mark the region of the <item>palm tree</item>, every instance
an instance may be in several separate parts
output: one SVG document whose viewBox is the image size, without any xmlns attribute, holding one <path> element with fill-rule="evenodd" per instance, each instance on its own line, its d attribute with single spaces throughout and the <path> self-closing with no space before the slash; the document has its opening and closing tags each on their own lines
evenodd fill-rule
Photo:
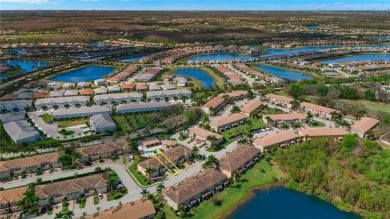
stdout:
<svg viewBox="0 0 390 219">
<path fill-rule="evenodd" d="M 193 146 L 191 151 L 193 155 L 193 156 L 197 156 L 199 152 L 199 148 L 195 146 Z"/>
<path fill-rule="evenodd" d="M 340 119 L 341 117 L 340 113 L 336 111 L 332 111 L 330 114 L 333 120 Z"/>
<path fill-rule="evenodd" d="M 283 124 L 280 128 L 283 130 L 288 130 L 289 128 L 290 127 L 286 124 Z"/>
<path fill-rule="evenodd" d="M 163 183 L 159 183 L 161 184 L 158 184 L 157 189 L 157 191 L 160 195 L 162 191 L 162 190 L 166 188 L 165 187 Z"/>
<path fill-rule="evenodd" d="M 308 123 L 310 123 L 313 118 L 313 116 L 311 112 L 309 111 L 307 112 L 306 121 Z"/>
<path fill-rule="evenodd" d="M 293 122 L 291 126 L 294 130 L 299 129 L 302 127 L 301 123 L 294 122 L 294 124 Z"/>
<path fill-rule="evenodd" d="M 294 99 L 295 100 L 290 101 L 291 107 L 291 109 L 297 109 L 299 106 L 300 102 L 298 100 Z"/>
<path fill-rule="evenodd" d="M 147 198 L 145 197 L 147 197 L 149 193 L 146 189 L 142 189 L 141 194 L 142 198 L 145 199 Z"/>
<path fill-rule="evenodd" d="M 62 219 L 63 217 L 63 212 L 58 212 L 57 214 L 56 212 L 55 219 Z"/>
<path fill-rule="evenodd" d="M 208 136 L 207 136 L 206 140 L 210 142 L 210 145 L 211 147 L 214 146 L 214 142 L 215 143 L 217 139 L 215 135 L 210 135 Z"/>
<path fill-rule="evenodd" d="M 75 162 L 77 158 L 78 159 L 82 156 L 77 152 L 78 151 L 72 150 L 70 154 L 70 155 L 72 158 L 72 166 Z"/>
<path fill-rule="evenodd" d="M 241 175 L 241 173 L 237 171 L 234 171 L 232 175 L 232 176 L 236 182 L 237 181 L 240 179 Z"/>
<path fill-rule="evenodd" d="M 74 215 L 74 212 L 69 210 L 67 210 L 63 212 L 62 219 L 72 219 Z"/>
<path fill-rule="evenodd" d="M 274 121 L 268 116 L 266 116 L 265 119 L 266 120 L 268 125 Z"/>
<path fill-rule="evenodd" d="M 156 173 L 156 169 L 154 168 L 146 168 L 146 170 L 145 171 L 149 179 L 150 178 L 150 174 L 151 176 L 155 171 Z"/>
<path fill-rule="evenodd" d="M 218 168 L 219 164 L 219 160 L 213 155 L 209 155 L 206 161 L 203 165 L 203 167 L 208 167 L 212 165 L 216 165 Z"/>
</svg>

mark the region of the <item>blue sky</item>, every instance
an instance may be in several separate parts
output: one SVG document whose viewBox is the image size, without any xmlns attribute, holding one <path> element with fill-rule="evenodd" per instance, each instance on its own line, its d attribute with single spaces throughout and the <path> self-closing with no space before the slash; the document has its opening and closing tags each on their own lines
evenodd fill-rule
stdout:
<svg viewBox="0 0 390 219">
<path fill-rule="evenodd" d="M 385 10 L 390 9 L 390 0 L 272 0 L 186 0 L 0 0 L 0 10 L 32 10 L 36 9 L 49 10 L 315 10 L 319 9 L 324 10 Z"/>
</svg>

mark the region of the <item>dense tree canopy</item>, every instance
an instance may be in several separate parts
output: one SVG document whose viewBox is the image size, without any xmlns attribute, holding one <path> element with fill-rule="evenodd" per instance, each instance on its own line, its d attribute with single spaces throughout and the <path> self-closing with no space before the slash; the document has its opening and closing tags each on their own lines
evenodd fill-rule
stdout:
<svg viewBox="0 0 390 219">
<path fill-rule="evenodd" d="M 291 188 L 300 190 L 310 194 L 318 195 L 323 198 L 334 202 L 340 207 L 349 210 L 356 210 L 365 216 L 371 218 L 381 218 L 390 215 L 390 151 L 381 149 L 375 142 L 359 140 L 354 136 L 348 134 L 341 143 L 331 138 L 320 138 L 291 147 L 285 150 L 278 150 L 275 155 L 276 160 L 283 170 L 287 171 L 289 174 L 287 186 Z"/>
</svg>

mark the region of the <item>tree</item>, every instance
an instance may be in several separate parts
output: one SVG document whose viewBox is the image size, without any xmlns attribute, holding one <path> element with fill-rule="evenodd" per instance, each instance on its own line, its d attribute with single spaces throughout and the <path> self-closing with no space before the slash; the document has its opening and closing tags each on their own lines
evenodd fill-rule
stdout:
<svg viewBox="0 0 390 219">
<path fill-rule="evenodd" d="M 141 194 L 142 198 L 145 199 L 146 199 L 149 193 L 146 189 L 142 189 Z"/>
<path fill-rule="evenodd" d="M 300 85 L 296 83 L 295 83 L 293 84 L 292 84 L 288 92 L 289 92 L 289 94 L 293 97 L 295 98 L 293 99 L 299 99 L 300 96 L 303 95 L 305 91 L 303 87 Z"/>
<path fill-rule="evenodd" d="M 62 213 L 64 212 L 58 212 L 57 214 L 56 212 L 55 219 L 62 219 L 64 214 Z"/>
<path fill-rule="evenodd" d="M 240 112 L 240 108 L 236 105 L 233 105 L 232 110 L 231 108 L 231 113 L 236 113 Z"/>
<path fill-rule="evenodd" d="M 155 217 L 155 219 L 165 219 L 166 217 L 164 212 L 160 210 L 161 211 L 158 211 Z"/>
<path fill-rule="evenodd" d="M 74 215 L 74 212 L 69 210 L 67 210 L 63 212 L 62 219 L 72 219 Z"/>
<path fill-rule="evenodd" d="M 274 121 L 268 116 L 266 116 L 265 119 L 266 120 L 268 125 Z"/>
<path fill-rule="evenodd" d="M 197 156 L 199 152 L 199 148 L 195 146 L 193 146 L 191 151 L 194 157 L 195 156 L 196 157 Z"/>
<path fill-rule="evenodd" d="M 218 167 L 219 165 L 219 160 L 213 155 L 209 155 L 207 158 L 207 159 L 203 165 L 204 168 L 208 167 L 212 165 L 214 165 Z"/>
<path fill-rule="evenodd" d="M 210 141 L 210 145 L 212 148 L 217 140 L 216 136 L 214 135 L 210 135 L 206 137 L 206 139 L 209 143 Z"/>
<path fill-rule="evenodd" d="M 299 129 L 302 127 L 301 123 L 294 122 L 294 124 L 293 122 L 291 126 L 294 130 Z"/>
<path fill-rule="evenodd" d="M 291 108 L 294 109 L 298 109 L 298 108 L 300 104 L 301 103 L 297 100 L 295 99 L 291 101 L 290 100 Z"/>
<path fill-rule="evenodd" d="M 309 123 L 312 121 L 313 117 L 314 117 L 310 111 L 308 111 L 307 114 L 306 118 L 306 122 Z"/>
<path fill-rule="evenodd" d="M 154 168 L 146 168 L 145 172 L 147 175 L 149 179 L 151 175 L 156 172 L 156 169 Z"/>
<path fill-rule="evenodd" d="M 161 193 L 164 188 L 165 190 L 165 187 L 163 183 L 161 183 L 157 185 L 157 192 L 160 193 Z"/>
<path fill-rule="evenodd" d="M 280 128 L 283 130 L 288 130 L 289 128 L 290 127 L 286 124 L 283 124 Z"/>
</svg>

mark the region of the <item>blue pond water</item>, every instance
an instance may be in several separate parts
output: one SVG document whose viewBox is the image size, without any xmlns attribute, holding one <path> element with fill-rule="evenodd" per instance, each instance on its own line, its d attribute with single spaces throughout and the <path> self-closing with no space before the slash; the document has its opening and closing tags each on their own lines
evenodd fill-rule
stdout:
<svg viewBox="0 0 390 219">
<path fill-rule="evenodd" d="M 311 25 L 306 27 L 309 29 L 319 29 L 319 26 L 317 25 Z"/>
<path fill-rule="evenodd" d="M 294 81 L 299 80 L 309 80 L 313 79 L 309 76 L 298 72 L 295 72 L 279 68 L 275 67 L 260 65 L 256 67 L 257 68 L 275 76 L 281 78 Z"/>
<path fill-rule="evenodd" d="M 185 77 L 189 77 L 199 81 L 202 83 L 202 87 L 206 89 L 206 88 L 215 87 L 214 80 L 211 76 L 204 71 L 200 69 L 196 68 L 181 68 L 177 70 L 172 74 Z"/>
<path fill-rule="evenodd" d="M 246 55 L 231 53 L 215 53 L 211 54 L 203 54 L 195 56 L 192 57 L 187 60 L 190 61 L 201 61 L 212 60 L 216 61 L 233 60 L 241 60 L 248 59 L 252 57 L 258 57 L 260 56 L 252 55 Z"/>
<path fill-rule="evenodd" d="M 97 41 L 92 41 L 91 40 L 90 45 L 98 47 L 102 47 L 106 45 L 105 44 L 101 42 Z"/>
<path fill-rule="evenodd" d="M 12 66 L 20 66 L 25 72 L 29 73 L 36 70 L 41 67 L 47 66 L 51 63 L 47 62 L 35 61 L 15 60 L 10 60 L 6 63 Z"/>
<path fill-rule="evenodd" d="M 287 189 L 282 187 L 271 188 L 269 191 L 263 191 L 257 190 L 254 197 L 236 210 L 228 219 L 258 218 L 271 219 L 360 219 L 361 217 L 355 214 L 339 210 L 330 203 L 322 200 L 316 197 L 307 195 L 303 193 Z"/>
<path fill-rule="evenodd" d="M 89 66 L 81 68 L 80 68 L 54 77 L 49 79 L 53 81 L 70 82 L 82 82 L 82 81 L 86 82 L 98 79 L 103 77 L 114 71 L 115 69 L 114 67 L 98 66 Z"/>
<path fill-rule="evenodd" d="M 338 48 L 341 46 L 335 46 L 331 45 L 333 46 L 314 46 L 297 48 L 287 49 L 265 49 L 269 52 L 264 56 L 285 55 L 295 53 L 303 52 L 307 52 L 319 50 L 323 50 L 331 48 Z"/>
<path fill-rule="evenodd" d="M 352 56 L 336 59 L 323 61 L 322 63 L 325 64 L 336 62 L 338 63 L 341 62 L 361 61 L 362 60 L 390 60 L 390 54 L 365 54 L 363 55 Z"/>
<path fill-rule="evenodd" d="M 123 62 L 129 62 L 138 60 L 150 54 L 141 54 L 139 55 L 135 55 L 123 58 L 123 59 L 120 60 Z"/>
</svg>

